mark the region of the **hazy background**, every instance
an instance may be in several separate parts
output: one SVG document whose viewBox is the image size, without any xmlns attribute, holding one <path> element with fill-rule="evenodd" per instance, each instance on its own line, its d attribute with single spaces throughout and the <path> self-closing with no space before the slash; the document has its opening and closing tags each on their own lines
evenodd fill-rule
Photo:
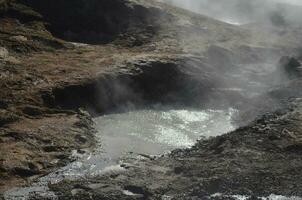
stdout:
<svg viewBox="0 0 302 200">
<path fill-rule="evenodd" d="M 302 0 L 161 0 L 174 5 L 180 7 L 215 18 L 227 22 L 237 24 L 244 24 L 254 22 L 271 22 L 276 25 L 291 24 L 301 24 L 302 20 Z"/>
</svg>

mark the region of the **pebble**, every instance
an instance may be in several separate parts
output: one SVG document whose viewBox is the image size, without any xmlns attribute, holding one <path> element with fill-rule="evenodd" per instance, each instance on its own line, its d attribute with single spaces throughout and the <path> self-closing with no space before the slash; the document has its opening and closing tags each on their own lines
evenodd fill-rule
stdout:
<svg viewBox="0 0 302 200">
<path fill-rule="evenodd" d="M 73 196 L 74 196 L 80 193 L 82 193 L 86 191 L 82 189 L 75 189 L 71 190 L 72 197 Z"/>
<path fill-rule="evenodd" d="M 0 59 L 4 59 L 8 57 L 9 57 L 9 53 L 7 49 L 3 47 L 0 47 Z"/>
<path fill-rule="evenodd" d="M 24 36 L 20 35 L 18 36 L 14 36 L 10 37 L 10 39 L 18 42 L 24 42 L 28 41 L 28 38 Z"/>
</svg>

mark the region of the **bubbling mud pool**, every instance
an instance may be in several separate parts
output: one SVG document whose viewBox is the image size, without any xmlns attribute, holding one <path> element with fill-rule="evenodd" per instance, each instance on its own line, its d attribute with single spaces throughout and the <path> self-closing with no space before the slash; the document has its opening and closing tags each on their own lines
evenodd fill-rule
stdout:
<svg viewBox="0 0 302 200">
<path fill-rule="evenodd" d="M 176 148 L 184 148 L 192 146 L 196 141 L 197 139 L 206 138 L 223 134 L 233 130 L 235 128 L 232 122 L 232 117 L 237 110 L 231 109 L 226 110 L 190 110 L 178 109 L 164 110 L 166 109 L 156 110 L 151 109 L 132 111 L 126 113 L 105 115 L 95 119 L 97 126 L 98 134 L 104 147 L 104 148 L 111 157 L 117 157 L 124 152 L 128 152 L 150 154 L 161 154 Z"/>
<path fill-rule="evenodd" d="M 74 155 L 78 160 L 40 179 L 29 187 L 19 188 L 15 188 L 5 193 L 5 199 L 27 199 L 33 196 L 42 196 L 51 199 L 56 199 L 55 194 L 48 190 L 48 183 L 56 183 L 66 179 L 71 180 L 88 177 L 91 177 L 114 170 L 122 170 L 119 164 L 121 163 L 123 158 L 132 157 L 163 154 L 177 148 L 187 148 L 192 146 L 199 139 L 217 136 L 231 131 L 236 128 L 232 123 L 232 116 L 238 111 L 231 108 L 224 110 L 166 109 L 144 109 L 105 115 L 98 117 L 94 119 L 97 131 L 96 137 L 99 142 L 95 152 L 80 154 L 74 150 Z"/>
</svg>

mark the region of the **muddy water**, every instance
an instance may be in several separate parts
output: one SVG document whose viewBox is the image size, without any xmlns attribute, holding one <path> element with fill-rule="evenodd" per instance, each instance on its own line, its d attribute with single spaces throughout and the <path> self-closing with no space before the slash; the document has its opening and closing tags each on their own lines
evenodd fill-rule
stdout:
<svg viewBox="0 0 302 200">
<path fill-rule="evenodd" d="M 161 109 L 145 109 L 106 115 L 99 117 L 95 119 L 96 127 L 98 131 L 96 135 L 99 142 L 96 152 L 92 153 L 80 154 L 74 151 L 74 156 L 78 156 L 78 160 L 63 168 L 42 178 L 30 187 L 13 189 L 5 193 L 5 199 L 26 199 L 29 197 L 38 195 L 55 199 L 55 195 L 47 187 L 48 183 L 55 183 L 67 179 L 77 179 L 85 177 L 89 177 L 104 173 L 108 170 L 116 170 L 121 158 L 129 156 L 135 156 L 147 154 L 152 155 L 162 154 L 176 148 L 184 148 L 192 146 L 197 139 L 206 138 L 223 134 L 236 129 L 232 123 L 232 117 L 237 111 L 231 108 L 226 110 L 200 110 L 159 108 Z"/>
<path fill-rule="evenodd" d="M 176 148 L 183 148 L 192 146 L 198 138 L 205 138 L 222 134 L 233 130 L 234 127 L 231 121 L 231 117 L 237 111 L 233 109 L 223 110 L 186 110 L 182 109 L 176 110 L 145 110 L 131 111 L 126 113 L 106 115 L 96 119 L 97 128 L 99 131 L 98 135 L 99 135 L 104 144 L 104 148 L 110 157 L 117 157 L 123 154 L 123 152 L 127 152 L 151 154 L 161 154 Z"/>
</svg>

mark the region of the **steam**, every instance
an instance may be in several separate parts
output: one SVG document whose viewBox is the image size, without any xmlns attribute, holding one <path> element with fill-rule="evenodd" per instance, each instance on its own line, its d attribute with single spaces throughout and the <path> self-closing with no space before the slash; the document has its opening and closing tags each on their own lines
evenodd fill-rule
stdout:
<svg viewBox="0 0 302 200">
<path fill-rule="evenodd" d="M 274 0 L 275 2 L 284 3 L 295 5 L 302 5 L 302 2 L 299 0 Z"/>
<path fill-rule="evenodd" d="M 230 0 L 226 1 L 222 0 L 162 0 L 173 5 L 193 11 L 202 14 L 212 17 L 219 20 L 238 25 L 241 24 L 263 21 L 271 22 L 277 25 L 286 23 L 289 24 L 302 24 L 302 2 L 299 0 L 252 0 L 254 1 L 246 0 Z"/>
<path fill-rule="evenodd" d="M 219 34 L 218 36 L 225 39 L 221 40 L 215 38 L 201 47 L 196 47 L 197 51 L 205 45 L 205 57 L 209 58 L 208 63 L 215 69 L 221 69 L 214 75 L 220 76 L 215 81 L 217 87 L 212 89 L 211 93 L 208 100 L 210 106 L 216 107 L 222 105 L 220 104 L 233 106 L 235 101 L 242 105 L 234 106 L 242 112 L 239 117 L 242 121 L 237 124 L 243 125 L 266 111 L 267 104 L 263 102 L 263 98 L 275 109 L 279 107 L 280 99 L 271 96 L 269 91 L 275 87 L 281 85 L 290 80 L 290 77 L 278 63 L 282 56 L 291 56 L 296 54 L 294 48 L 298 48 L 302 38 L 298 36 L 298 32 L 302 26 L 302 0 L 203 0 L 160 0 L 163 2 L 230 24 L 237 26 L 229 29 L 227 25 L 221 27 L 219 23 L 211 27 L 215 22 L 210 24 L 203 23 L 203 26 L 207 26 L 204 31 L 211 35 Z M 194 34 L 190 35 L 186 33 L 181 36 L 180 41 L 185 40 L 192 41 L 203 37 L 202 34 L 195 36 Z M 194 43 L 182 45 L 184 50 L 188 47 L 184 45 L 194 45 Z M 234 46 L 228 46 L 228 42 L 234 44 Z M 229 34 L 230 30 L 234 31 L 234 34 Z M 189 37 L 196 37 L 190 40 Z M 208 36 L 205 34 L 204 39 Z M 243 33 L 241 38 L 240 33 Z"/>
</svg>

